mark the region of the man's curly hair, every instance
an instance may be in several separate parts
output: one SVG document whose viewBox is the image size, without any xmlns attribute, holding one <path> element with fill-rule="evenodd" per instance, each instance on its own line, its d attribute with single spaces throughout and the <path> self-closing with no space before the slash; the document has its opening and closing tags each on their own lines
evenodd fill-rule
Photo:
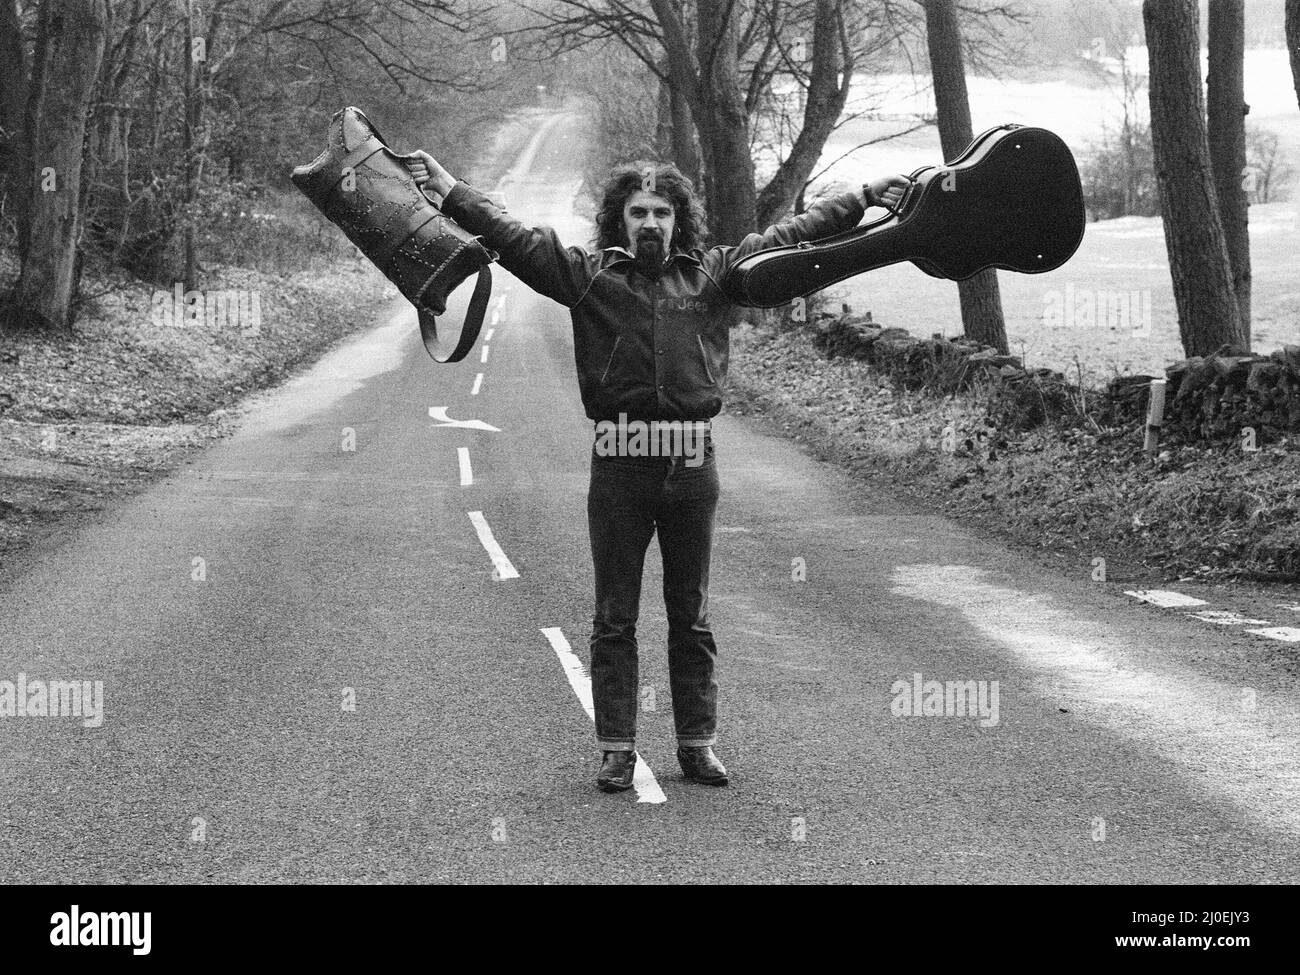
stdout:
<svg viewBox="0 0 1300 975">
<path fill-rule="evenodd" d="M 675 219 L 673 238 L 666 245 L 667 251 L 676 248 L 686 251 L 702 246 L 705 234 L 704 211 L 694 192 L 693 184 L 674 164 L 637 160 L 614 167 L 602 188 L 602 201 L 596 217 L 597 235 L 595 241 L 597 249 L 612 246 L 629 247 L 623 216 L 626 201 L 644 186 L 647 176 L 652 173 L 655 193 L 668 199 L 674 207 Z"/>
</svg>

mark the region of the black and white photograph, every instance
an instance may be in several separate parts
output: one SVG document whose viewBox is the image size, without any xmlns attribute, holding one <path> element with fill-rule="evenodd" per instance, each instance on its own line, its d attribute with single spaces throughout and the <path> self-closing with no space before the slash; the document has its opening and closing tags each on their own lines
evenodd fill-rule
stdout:
<svg viewBox="0 0 1300 975">
<path fill-rule="evenodd" d="M 239 901 L 240 889 L 454 885 L 694 885 L 1125 888 L 1108 914 L 1068 922 L 1109 951 L 1250 958 L 1253 918 L 1239 892 L 1300 881 L 1300 0 L 0 0 L 0 894 L 18 904 L 42 887 L 57 906 L 5 933 L 81 961 L 186 948 L 161 917 L 114 905 L 112 891 Z"/>
</svg>

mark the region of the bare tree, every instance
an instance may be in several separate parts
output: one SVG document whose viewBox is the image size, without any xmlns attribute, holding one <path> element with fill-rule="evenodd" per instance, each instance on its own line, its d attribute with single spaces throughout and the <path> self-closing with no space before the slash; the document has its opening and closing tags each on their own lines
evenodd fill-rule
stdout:
<svg viewBox="0 0 1300 975">
<path fill-rule="evenodd" d="M 790 209 L 805 187 L 830 135 L 840 123 L 851 90 L 855 63 L 854 49 L 850 43 L 843 5 L 835 0 L 816 0 L 810 47 L 798 34 L 794 52 L 787 43 L 781 54 L 799 83 L 803 104 L 802 117 L 788 153 L 780 162 L 775 173 L 758 195 L 758 223 L 763 226 L 769 225 Z M 771 42 L 779 51 L 783 47 L 780 35 L 769 21 L 765 26 L 771 35 Z"/>
<path fill-rule="evenodd" d="M 1245 343 L 1249 346 L 1251 315 L 1251 268 L 1248 214 L 1245 117 L 1249 109 L 1244 100 L 1244 0 L 1209 0 L 1208 32 L 1209 66 L 1207 81 L 1207 134 L 1215 186 Z"/>
<path fill-rule="evenodd" d="M 866 14 L 848 0 L 649 0 L 558 0 L 546 7 L 530 8 L 543 22 L 541 42 L 547 55 L 610 39 L 627 47 L 685 106 L 672 112 L 672 126 L 692 124 L 698 134 L 710 231 L 715 240 L 737 240 L 756 228 L 779 220 L 799 198 L 831 132 L 842 119 L 857 60 L 865 48 L 863 23 L 877 23 L 884 37 L 893 37 L 897 29 L 880 11 Z M 801 116 L 772 178 L 760 190 L 754 183 L 755 122 L 778 75 L 801 90 Z M 693 135 L 675 136 L 673 157 L 680 160 Z M 899 3 L 882 4 L 907 23 Z"/>
<path fill-rule="evenodd" d="M 927 37 L 935 96 L 941 145 L 945 159 L 954 159 L 973 139 L 972 127 L 962 54 L 962 42 L 955 0 L 923 0 L 926 13 Z M 963 281 L 957 281 L 964 333 L 968 337 L 1007 353 L 1008 345 L 996 271 L 988 268 Z"/>
<path fill-rule="evenodd" d="M 12 207 L 19 227 L 20 240 L 24 235 L 20 207 L 23 197 L 17 190 L 25 168 L 23 162 L 23 138 L 25 103 L 27 95 L 27 74 L 25 49 L 15 0 L 0 0 L 0 194 L 4 194 L 7 206 Z"/>
<path fill-rule="evenodd" d="M 194 36 L 194 13 L 192 0 L 184 0 L 184 27 L 182 37 L 182 64 L 184 97 L 183 148 L 184 179 L 183 184 L 183 276 L 184 288 L 187 292 L 198 289 L 196 230 L 197 219 L 196 206 L 200 174 L 201 132 L 207 38 Z"/>
<path fill-rule="evenodd" d="M 6 314 L 9 324 L 58 331 L 70 327 L 75 293 L 84 201 L 81 190 L 81 172 L 87 113 L 105 45 L 108 16 L 107 0 L 48 0 L 40 8 L 26 116 L 27 171 L 25 175 L 25 203 L 28 234 L 20 274 Z"/>
<path fill-rule="evenodd" d="M 1209 355 L 1225 344 L 1242 353 L 1249 350 L 1233 288 L 1232 275 L 1213 179 L 1201 81 L 1197 0 L 1144 0 L 1143 13 L 1150 58 L 1150 103 L 1154 155 L 1166 241 L 1183 349 L 1187 356 Z"/>
<path fill-rule="evenodd" d="M 1286 44 L 1289 54 L 1293 83 L 1297 97 L 1297 103 L 1300 104 L 1300 0 L 1286 0 L 1285 13 L 1285 32 Z"/>
<path fill-rule="evenodd" d="M 756 198 L 754 165 L 750 151 L 749 120 L 741 88 L 737 47 L 737 19 L 739 4 L 734 0 L 700 3 L 698 11 L 699 25 L 694 52 L 689 48 L 682 16 L 671 0 L 650 0 L 663 34 L 664 46 L 675 85 L 684 91 L 700 134 L 711 231 L 716 240 L 738 241 L 756 229 Z"/>
</svg>

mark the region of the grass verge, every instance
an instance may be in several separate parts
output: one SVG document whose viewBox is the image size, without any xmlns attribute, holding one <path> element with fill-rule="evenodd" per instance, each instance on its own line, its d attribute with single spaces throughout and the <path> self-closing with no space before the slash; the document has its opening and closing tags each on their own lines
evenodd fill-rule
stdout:
<svg viewBox="0 0 1300 975">
<path fill-rule="evenodd" d="M 897 389 L 863 361 L 825 358 L 812 346 L 809 330 L 781 332 L 742 324 L 733 334 L 728 411 L 757 417 L 767 425 L 809 445 L 822 458 L 839 463 L 866 480 L 887 481 L 924 504 L 1040 554 L 1070 570 L 1089 575 L 1103 558 L 1111 581 L 1144 578 L 1299 582 L 1300 570 L 1300 446 L 1285 439 L 1249 454 L 1235 444 L 1168 445 L 1153 459 L 1143 455 L 1138 425 L 1104 426 L 1085 407 L 1076 419 L 1058 418 L 1026 432 L 995 427 L 986 420 L 988 401 L 982 392 L 943 397 Z"/>
</svg>

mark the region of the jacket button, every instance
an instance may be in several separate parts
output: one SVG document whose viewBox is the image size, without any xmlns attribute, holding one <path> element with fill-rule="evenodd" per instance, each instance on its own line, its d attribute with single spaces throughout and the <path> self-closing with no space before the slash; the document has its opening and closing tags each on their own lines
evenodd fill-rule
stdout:
<svg viewBox="0 0 1300 975">
<path fill-rule="evenodd" d="M 664 350 L 663 349 L 659 349 L 658 352 L 659 355 L 663 355 L 664 354 Z"/>
</svg>

